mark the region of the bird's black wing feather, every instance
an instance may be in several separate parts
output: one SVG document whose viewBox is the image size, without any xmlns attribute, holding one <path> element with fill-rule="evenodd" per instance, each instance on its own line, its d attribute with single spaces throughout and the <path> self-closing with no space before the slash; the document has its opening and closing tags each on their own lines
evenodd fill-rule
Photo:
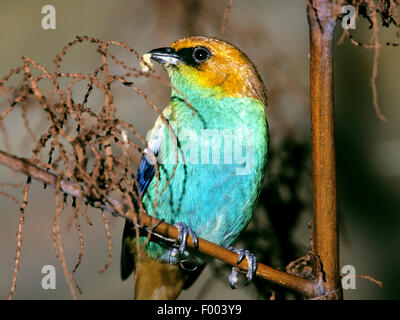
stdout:
<svg viewBox="0 0 400 320">
<path fill-rule="evenodd" d="M 120 267 L 122 281 L 123 280 L 127 279 L 134 270 L 134 258 L 132 255 L 130 246 L 127 244 L 126 239 L 132 239 L 135 235 L 135 230 L 132 221 L 126 220 L 122 238 L 122 243 L 121 262 Z M 136 177 L 138 184 L 140 192 L 143 196 L 146 191 L 149 184 L 153 178 L 155 174 L 155 170 L 154 166 L 146 155 L 143 156 L 139 165 L 138 172 Z M 134 206 L 137 207 L 136 199 L 133 199 Z M 134 190 L 137 190 L 134 185 Z"/>
</svg>

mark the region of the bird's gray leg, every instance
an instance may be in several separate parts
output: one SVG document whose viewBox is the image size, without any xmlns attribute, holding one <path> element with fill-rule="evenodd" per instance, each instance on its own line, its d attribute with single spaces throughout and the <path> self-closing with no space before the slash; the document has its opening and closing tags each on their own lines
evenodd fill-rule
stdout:
<svg viewBox="0 0 400 320">
<path fill-rule="evenodd" d="M 198 239 L 196 235 L 192 229 L 185 224 L 186 223 L 180 222 L 182 223 L 177 223 L 174 225 L 178 228 L 179 232 L 178 238 L 177 242 L 178 248 L 174 248 L 171 250 L 170 259 L 170 263 L 175 263 L 180 262 L 180 258 L 179 256 L 183 255 L 184 252 L 186 248 L 186 242 L 189 234 L 192 238 L 193 244 L 196 249 L 198 248 Z"/>
<path fill-rule="evenodd" d="M 187 238 L 189 234 L 192 238 L 193 244 L 196 249 L 198 248 L 198 239 L 196 235 L 193 230 L 184 223 L 180 222 L 175 224 L 179 231 L 178 239 L 179 247 L 179 252 L 181 255 L 185 251 Z"/>
<path fill-rule="evenodd" d="M 240 264 L 243 260 L 245 257 L 246 259 L 249 267 L 248 271 L 246 275 L 247 281 L 246 285 L 248 285 L 256 272 L 257 268 L 257 260 L 256 256 L 249 251 L 248 250 L 233 248 L 235 247 L 226 246 L 227 249 L 233 252 L 238 254 L 238 259 L 236 263 L 236 264 Z M 237 288 L 238 277 L 238 273 L 239 269 L 237 267 L 233 267 L 231 273 L 229 277 L 229 282 L 232 288 L 233 289 Z"/>
</svg>

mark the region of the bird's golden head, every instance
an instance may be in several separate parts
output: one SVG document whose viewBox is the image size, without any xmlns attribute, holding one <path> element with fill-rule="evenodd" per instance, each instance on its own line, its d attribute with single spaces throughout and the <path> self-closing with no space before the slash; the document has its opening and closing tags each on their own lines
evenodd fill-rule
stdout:
<svg viewBox="0 0 400 320">
<path fill-rule="evenodd" d="M 194 85 L 199 88 L 214 90 L 216 96 L 227 97 L 249 97 L 261 101 L 266 105 L 267 102 L 265 86 L 254 65 L 244 53 L 235 46 L 229 43 L 218 39 L 199 36 L 193 36 L 180 39 L 175 42 L 169 47 L 155 49 L 149 52 L 152 59 L 162 64 L 167 70 L 171 79 L 172 84 L 180 89 L 185 85 L 189 86 Z"/>
</svg>

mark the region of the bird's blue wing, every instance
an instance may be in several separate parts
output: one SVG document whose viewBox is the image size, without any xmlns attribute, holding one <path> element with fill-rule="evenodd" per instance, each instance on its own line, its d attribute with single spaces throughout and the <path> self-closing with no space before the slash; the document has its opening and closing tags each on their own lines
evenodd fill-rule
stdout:
<svg viewBox="0 0 400 320">
<path fill-rule="evenodd" d="M 155 174 L 155 168 L 153 164 L 151 162 L 146 155 L 143 155 L 143 156 L 139 165 L 138 172 L 136 178 L 138 183 L 140 194 L 144 195 L 146 191 L 148 186 L 153 178 Z"/>
<path fill-rule="evenodd" d="M 151 136 L 148 143 L 148 148 L 145 149 L 140 163 L 136 177 L 137 183 L 138 181 L 139 190 L 143 198 L 148 186 L 153 178 L 155 174 L 155 168 L 152 161 L 148 156 L 148 150 L 149 148 L 151 153 L 157 158 L 163 137 L 163 131 L 165 126 L 162 124 L 160 125 L 156 125 L 152 132 Z"/>
</svg>

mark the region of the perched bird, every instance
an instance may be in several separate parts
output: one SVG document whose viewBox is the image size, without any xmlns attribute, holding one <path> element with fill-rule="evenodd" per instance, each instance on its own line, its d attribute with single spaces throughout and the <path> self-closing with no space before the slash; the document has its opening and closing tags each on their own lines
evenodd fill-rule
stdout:
<svg viewBox="0 0 400 320">
<path fill-rule="evenodd" d="M 234 45 L 215 38 L 192 36 L 175 41 L 171 46 L 150 51 L 151 58 L 166 68 L 172 85 L 170 102 L 163 112 L 163 117 L 158 118 L 148 137 L 148 146 L 142 158 L 137 175 L 139 194 L 148 213 L 171 224 L 178 225 L 180 232 L 180 243 L 179 248 L 161 242 L 149 241 L 139 256 L 136 250 L 135 231 L 132 223 L 127 220 L 123 235 L 121 263 L 121 278 L 126 279 L 135 269 L 135 299 L 176 299 L 183 288 L 187 288 L 196 278 L 207 261 L 200 254 L 185 249 L 186 236 L 189 232 L 196 241 L 197 236 L 239 252 L 240 259 L 247 258 L 251 267 L 247 276 L 250 281 L 256 267 L 255 257 L 247 251 L 234 249 L 229 247 L 247 225 L 252 217 L 263 181 L 269 138 L 265 110 L 267 102 L 266 90 L 261 78 L 249 58 Z M 230 278 L 231 286 L 235 286 L 237 274 L 233 273 Z M 155 159 L 151 154 L 157 157 L 157 169 Z M 140 241 L 145 242 L 145 237 Z"/>
</svg>

